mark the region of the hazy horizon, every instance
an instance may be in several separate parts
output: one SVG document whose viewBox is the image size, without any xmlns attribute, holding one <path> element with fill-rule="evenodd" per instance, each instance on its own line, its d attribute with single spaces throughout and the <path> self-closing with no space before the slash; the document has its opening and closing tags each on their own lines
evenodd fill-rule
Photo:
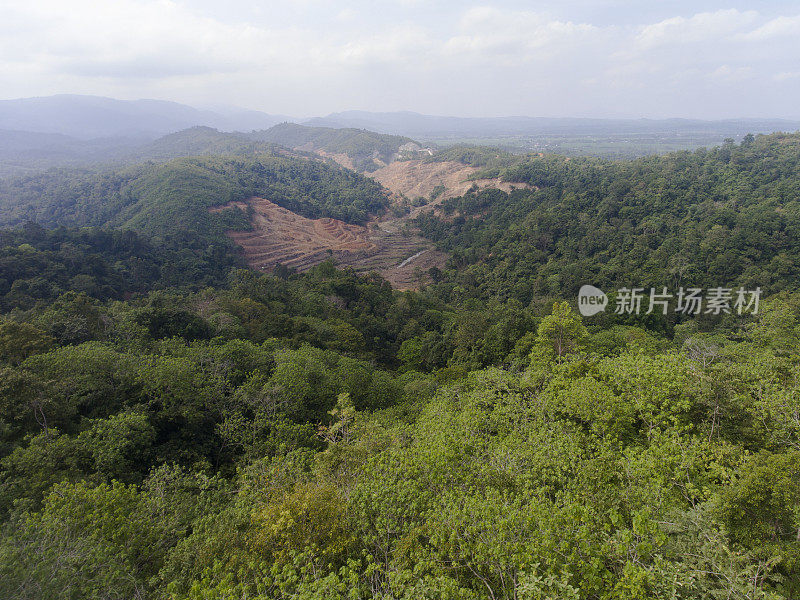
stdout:
<svg viewBox="0 0 800 600">
<path fill-rule="evenodd" d="M 262 112 L 269 115 L 283 117 L 297 123 L 326 116 L 351 113 L 366 113 L 378 115 L 407 114 L 427 117 L 469 119 L 533 119 L 618 120 L 647 120 L 658 121 L 677 120 L 700 121 L 786 121 L 795 122 L 800 121 L 800 117 L 782 116 L 762 117 L 746 115 L 708 118 L 685 116 L 665 116 L 661 117 L 639 116 L 583 116 L 568 114 L 556 115 L 522 114 L 475 114 L 469 115 L 436 113 L 425 113 L 411 109 L 383 110 L 379 108 L 374 110 L 351 108 L 333 111 L 324 111 L 312 114 L 284 114 L 261 108 L 222 103 L 204 103 L 183 102 L 170 98 L 136 97 L 126 98 L 80 93 L 64 92 L 55 94 L 19 97 L 0 97 L 0 102 L 23 100 L 32 100 L 59 97 L 74 97 L 93 98 L 129 102 L 152 101 L 179 104 L 202 111 L 228 111 L 241 110 Z"/>
<path fill-rule="evenodd" d="M 465 117 L 515 116 L 585 118 L 800 119 L 800 44 L 800 5 L 796 2 L 762 2 L 755 11 L 745 2 L 637 3 L 621 0 L 528 3 L 512 0 L 479 3 L 396 1 L 334 3 L 320 0 L 259 4 L 233 0 L 221 6 L 208 0 L 121 0 L 111 3 L 6 0 L 0 7 L 0 75 L 5 99 L 71 94 L 103 96 L 126 100 L 159 99 L 203 107 L 225 105 L 302 118 L 350 110 L 378 112 L 412 111 L 420 114 Z"/>
</svg>

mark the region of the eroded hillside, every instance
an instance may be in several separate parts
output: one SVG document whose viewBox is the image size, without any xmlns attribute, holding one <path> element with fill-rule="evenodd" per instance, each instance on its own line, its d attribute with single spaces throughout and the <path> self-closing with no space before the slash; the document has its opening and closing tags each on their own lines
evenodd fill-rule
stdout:
<svg viewBox="0 0 800 600">
<path fill-rule="evenodd" d="M 377 271 L 395 287 L 401 289 L 416 289 L 427 277 L 426 272 L 432 267 L 444 267 L 447 255 L 434 249 L 434 243 L 418 235 L 411 222 L 422 210 L 434 211 L 443 200 L 463 195 L 472 188 L 498 188 L 507 191 L 526 184 L 510 184 L 499 179 L 472 179 L 479 169 L 456 161 L 433 162 L 420 160 L 403 160 L 394 162 L 366 175 L 390 191 L 392 206 L 383 215 L 373 217 L 366 226 L 354 225 L 332 218 L 314 219 L 305 217 L 279 205 L 269 198 L 253 197 L 245 201 L 231 203 L 215 208 L 212 213 L 233 206 L 252 209 L 252 229 L 248 231 L 232 231 L 227 234 L 240 246 L 249 265 L 258 270 L 272 270 L 278 263 L 303 272 L 331 257 L 340 266 L 349 266 L 361 272 Z M 335 160 L 348 169 L 354 167 L 347 156 L 315 150 L 322 157 Z"/>
<path fill-rule="evenodd" d="M 394 193 L 412 201 L 422 198 L 429 201 L 424 206 L 416 206 L 412 211 L 412 217 L 426 208 L 434 207 L 446 199 L 461 196 L 474 186 L 481 188 L 497 188 L 508 192 L 515 187 L 531 187 L 526 184 L 504 182 L 499 179 L 472 179 L 480 169 L 454 161 L 432 162 L 417 160 L 395 161 L 367 175 Z"/>
<path fill-rule="evenodd" d="M 447 255 L 435 250 L 431 242 L 404 230 L 402 220 L 373 220 L 366 226 L 352 225 L 333 218 L 309 219 L 279 206 L 267 199 L 254 197 L 242 202 L 233 202 L 211 209 L 214 213 L 230 207 L 249 208 L 253 210 L 252 231 L 232 231 L 228 234 L 242 249 L 249 265 L 258 270 L 272 270 L 278 263 L 302 272 L 328 259 L 333 259 L 341 267 L 349 266 L 360 272 L 377 271 L 397 289 L 413 289 L 420 285 L 419 270 L 425 271 L 434 266 L 443 267 Z"/>
</svg>

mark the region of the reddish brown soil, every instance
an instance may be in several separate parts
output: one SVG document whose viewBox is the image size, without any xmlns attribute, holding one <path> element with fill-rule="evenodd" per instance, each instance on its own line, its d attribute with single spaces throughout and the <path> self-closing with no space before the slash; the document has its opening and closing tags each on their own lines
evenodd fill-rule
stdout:
<svg viewBox="0 0 800 600">
<path fill-rule="evenodd" d="M 397 218 L 388 215 L 371 221 L 366 227 L 347 224 L 334 218 L 308 219 L 281 207 L 266 199 L 255 198 L 210 209 L 214 211 L 233 205 L 253 207 L 253 230 L 245 232 L 229 232 L 229 236 L 242 248 L 247 261 L 253 268 L 270 271 L 279 263 L 303 272 L 328 259 L 332 259 L 341 267 L 349 266 L 360 272 L 378 272 L 398 289 L 416 289 L 426 278 L 425 273 L 432 267 L 443 267 L 448 255 L 435 250 L 432 243 L 409 230 L 409 220 L 424 210 L 433 210 L 445 199 L 462 195 L 475 184 L 480 188 L 494 187 L 509 191 L 519 184 L 510 184 L 492 179 L 468 179 L 478 170 L 455 162 L 431 163 L 420 161 L 397 161 L 369 175 L 390 190 L 394 201 L 408 206 L 406 199 L 413 201 L 420 197 L 428 199 L 438 186 L 446 188 L 434 201 L 411 209 L 410 214 Z M 347 168 L 353 165 L 346 156 L 316 152 L 321 155 L 335 160 Z"/>
<path fill-rule="evenodd" d="M 210 210 L 217 211 L 230 206 L 253 207 L 253 230 L 244 232 L 239 231 L 228 234 L 242 249 L 249 265 L 260 270 L 271 270 L 279 263 L 303 272 L 331 257 L 340 266 L 350 266 L 360 272 L 377 271 L 395 287 L 401 289 L 413 289 L 420 285 L 419 270 L 425 271 L 434 266 L 443 267 L 447 255 L 435 250 L 430 242 L 416 235 L 403 233 L 400 228 L 401 223 L 392 221 L 374 221 L 365 226 L 351 225 L 332 218 L 310 219 L 301 216 L 262 198 L 251 198 L 244 202 L 230 203 Z"/>
<path fill-rule="evenodd" d="M 454 162 L 447 162 L 431 163 L 413 160 L 415 161 L 396 161 L 369 174 L 374 179 L 391 191 L 403 195 L 412 200 L 420 197 L 429 198 L 436 188 L 441 185 L 445 186 L 445 191 L 440 197 L 455 197 L 463 194 L 471 187 L 472 183 L 467 181 L 470 176 L 475 173 L 478 169 Z"/>
</svg>

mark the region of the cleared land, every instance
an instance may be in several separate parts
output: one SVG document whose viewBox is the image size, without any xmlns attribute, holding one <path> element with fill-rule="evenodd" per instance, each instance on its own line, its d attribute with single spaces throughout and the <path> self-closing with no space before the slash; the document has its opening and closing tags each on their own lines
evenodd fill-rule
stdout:
<svg viewBox="0 0 800 600">
<path fill-rule="evenodd" d="M 405 233 L 398 221 L 372 221 L 366 227 L 348 224 L 332 218 L 309 219 L 279 206 L 266 199 L 253 197 L 243 202 L 230 203 L 211 210 L 220 210 L 229 206 L 251 207 L 254 213 L 252 230 L 227 233 L 242 249 L 249 265 L 258 270 L 272 270 L 278 263 L 303 272 L 328 259 L 334 259 L 339 266 L 349 266 L 360 272 L 377 271 L 397 289 L 411 289 L 419 286 L 418 268 L 424 271 L 434 266 L 442 267 L 447 256 L 433 249 L 431 242 L 417 235 Z"/>
<path fill-rule="evenodd" d="M 392 192 L 396 204 L 420 198 L 429 199 L 438 192 L 435 199 L 423 205 L 412 208 L 410 213 L 401 217 L 392 217 L 391 212 L 370 222 L 367 226 L 352 225 L 332 218 L 310 219 L 283 208 L 265 198 L 252 198 L 212 209 L 217 210 L 233 205 L 253 208 L 253 227 L 250 231 L 229 232 L 229 236 L 242 248 L 246 260 L 254 269 L 270 271 L 279 263 L 302 272 L 328 259 L 334 259 L 339 266 L 349 266 L 360 272 L 377 271 L 397 289 L 417 289 L 421 283 L 420 273 L 425 273 L 432 267 L 443 267 L 448 256 L 434 249 L 433 244 L 410 230 L 410 220 L 424 210 L 433 210 L 445 199 L 462 195 L 474 186 L 481 188 L 497 188 L 509 191 L 521 184 L 511 184 L 495 179 L 469 179 L 478 169 L 455 162 L 429 162 L 412 160 L 395 162 L 369 175 Z M 317 153 L 347 164 L 346 156 Z"/>
<path fill-rule="evenodd" d="M 480 169 L 452 161 L 436 162 L 410 160 L 406 161 L 397 161 L 367 174 L 395 194 L 404 196 L 412 201 L 421 198 L 428 199 L 438 190 L 442 190 L 432 202 L 413 209 L 411 216 L 416 216 L 420 211 L 434 207 L 446 199 L 461 196 L 475 186 L 481 189 L 488 188 L 496 188 L 509 192 L 514 188 L 529 187 L 525 184 L 503 182 L 499 179 L 470 179 Z"/>
</svg>

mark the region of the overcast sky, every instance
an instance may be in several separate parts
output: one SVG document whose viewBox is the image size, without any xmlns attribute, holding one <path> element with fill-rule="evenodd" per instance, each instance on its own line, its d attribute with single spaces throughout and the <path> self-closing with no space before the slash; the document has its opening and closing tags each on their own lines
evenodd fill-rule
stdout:
<svg viewBox="0 0 800 600">
<path fill-rule="evenodd" d="M 316 0 L 253 1 L 231 0 L 0 0 L 0 97 L 9 98 L 67 93 L 96 94 L 126 99 L 159 98 L 199 105 L 228 104 L 295 116 L 309 116 L 349 109 L 381 111 L 410 110 L 426 113 L 468 116 L 528 115 L 533 116 L 668 117 L 800 117 L 800 2 L 748 2 L 601 0 L 459 2 L 432 0 L 371 0 L 363 2 Z"/>
</svg>

